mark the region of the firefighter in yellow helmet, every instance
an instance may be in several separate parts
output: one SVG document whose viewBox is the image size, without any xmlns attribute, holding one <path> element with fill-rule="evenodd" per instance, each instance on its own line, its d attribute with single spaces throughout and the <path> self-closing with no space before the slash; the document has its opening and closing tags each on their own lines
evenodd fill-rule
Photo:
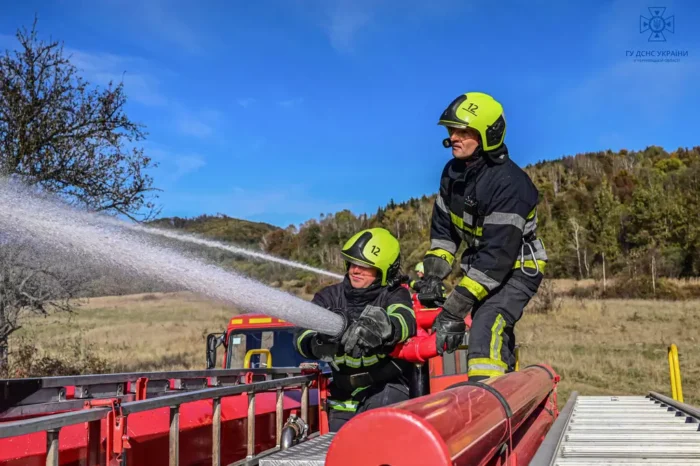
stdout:
<svg viewBox="0 0 700 466">
<path fill-rule="evenodd" d="M 324 288 L 314 295 L 312 302 L 342 316 L 346 322 L 346 329 L 340 337 L 329 337 L 310 330 L 299 330 L 295 338 L 296 349 L 304 357 L 328 362 L 331 367 L 333 380 L 329 387 L 330 395 L 328 400 L 329 426 L 331 431 L 336 431 L 355 414 L 408 399 L 412 364 L 388 357 L 395 346 L 416 334 L 416 321 L 409 292 L 401 283 L 399 241 L 384 228 L 371 228 L 357 233 L 346 242 L 341 252 L 346 264 L 347 271 L 342 282 Z"/>
<path fill-rule="evenodd" d="M 547 260 L 544 244 L 537 236 L 537 215 L 538 191 L 526 173 L 511 160 L 505 142 L 506 122 L 502 105 L 490 95 L 478 92 L 470 92 L 459 96 L 443 111 L 438 123 L 447 129 L 448 136 L 442 144 L 452 150 L 452 158 L 444 167 L 431 221 L 430 248 L 423 259 L 425 276 L 419 286 L 418 300 L 431 307 L 442 305 L 443 309 L 436 319 L 434 325 L 439 350 L 454 351 L 463 341 L 465 334 L 465 319 L 470 312 L 473 318 L 468 340 L 468 377 L 476 381 L 514 371 L 515 324 L 521 318 L 523 309 L 539 288 Z M 467 247 L 460 260 L 461 280 L 445 301 L 443 280 L 451 273 L 457 250 L 464 242 Z"/>
<path fill-rule="evenodd" d="M 418 278 L 419 279 L 412 280 L 409 282 L 409 286 L 413 289 L 417 291 L 419 291 L 416 287 L 417 285 L 423 277 L 424 275 L 424 267 L 423 262 L 419 262 L 414 268 L 414 272 L 415 271 Z"/>
<path fill-rule="evenodd" d="M 423 262 L 419 262 L 415 267 L 414 270 L 419 278 L 422 278 L 424 275 L 424 266 Z"/>
</svg>

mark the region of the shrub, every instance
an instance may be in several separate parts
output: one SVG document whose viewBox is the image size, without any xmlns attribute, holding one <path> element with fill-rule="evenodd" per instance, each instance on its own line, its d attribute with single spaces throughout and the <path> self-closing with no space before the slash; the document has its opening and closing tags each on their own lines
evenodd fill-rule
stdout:
<svg viewBox="0 0 700 466">
<path fill-rule="evenodd" d="M 105 373 L 112 372 L 114 368 L 110 367 L 106 360 L 95 354 L 96 350 L 92 345 L 85 345 L 82 338 L 75 338 L 64 346 L 65 352 L 59 355 L 48 355 L 38 348 L 35 343 L 25 336 L 17 340 L 15 348 L 10 350 L 8 368 L 2 376 L 12 378 L 61 376 Z"/>
<path fill-rule="evenodd" d="M 527 306 L 524 312 L 535 314 L 549 314 L 559 310 L 562 304 L 561 299 L 557 297 L 553 283 L 550 279 L 543 279 L 538 291 L 536 294 Z"/>
</svg>

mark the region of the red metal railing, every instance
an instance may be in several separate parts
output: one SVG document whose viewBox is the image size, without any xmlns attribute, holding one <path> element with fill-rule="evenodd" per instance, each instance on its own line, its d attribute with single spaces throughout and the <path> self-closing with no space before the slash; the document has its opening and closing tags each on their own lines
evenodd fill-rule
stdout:
<svg viewBox="0 0 700 466">
<path fill-rule="evenodd" d="M 18 450 L 11 455 L 13 464 L 39 464 L 36 454 L 25 451 L 25 443 L 2 440 L 46 432 L 46 445 L 45 456 L 40 464 L 55 465 L 76 461 L 90 466 L 104 464 L 125 464 L 133 441 L 142 442 L 143 438 L 132 437 L 136 426 L 142 432 L 153 425 L 157 413 L 165 409 L 169 410 L 169 430 L 164 439 L 168 444 L 167 454 L 159 458 L 174 466 L 181 463 L 181 406 L 185 404 L 208 401 L 212 409 L 207 413 L 201 412 L 205 405 L 201 405 L 197 412 L 200 418 L 196 420 L 200 445 L 211 442 L 211 450 L 202 457 L 211 457 L 213 465 L 221 465 L 222 459 L 222 400 L 229 401 L 238 395 L 247 406 L 247 415 L 240 422 L 241 427 L 245 421 L 244 435 L 239 440 L 245 454 L 244 462 L 271 451 L 260 452 L 260 442 L 256 442 L 256 395 L 275 393 L 274 423 L 276 443 L 279 448 L 284 419 L 286 390 L 299 389 L 300 416 L 308 425 L 311 417 L 317 420 L 316 412 L 310 417 L 309 390 L 319 386 L 319 379 L 323 377 L 318 371 L 294 368 L 284 370 L 297 373 L 288 377 L 272 378 L 283 374 L 282 369 L 256 370 L 244 374 L 241 370 L 182 372 L 186 376 L 198 375 L 235 376 L 242 375 L 246 382 L 251 382 L 253 375 L 271 377 L 264 381 L 180 391 L 174 394 L 158 394 L 150 398 L 124 402 L 119 399 L 63 400 L 29 407 L 35 410 L 45 404 L 52 410 L 63 403 L 67 409 L 74 409 L 76 402 L 83 403 L 83 409 L 0 423 L 0 447 L 6 455 L 11 447 Z M 97 387 L 118 379 L 143 380 L 142 374 L 111 374 L 103 376 L 82 376 L 71 378 L 33 379 L 43 383 L 44 390 L 57 390 L 64 394 L 68 391 L 60 385 L 64 382 L 76 383 L 70 390 L 83 394 L 89 393 L 79 383 L 92 382 Z M 75 438 L 76 427 L 85 423 L 86 430 L 79 440 Z M 64 443 L 67 435 L 78 443 L 67 449 Z M 157 378 L 176 373 L 153 373 Z M 59 446 L 59 435 L 66 427 L 71 433 L 64 432 Z M 202 428 L 210 428 L 211 435 L 202 434 Z M 175 386 L 184 383 L 185 378 L 175 380 Z M 145 392 L 145 387 L 137 387 L 137 391 Z M 138 416 L 138 423 L 131 417 Z M 8 384 L 13 381 L 2 381 Z"/>
</svg>

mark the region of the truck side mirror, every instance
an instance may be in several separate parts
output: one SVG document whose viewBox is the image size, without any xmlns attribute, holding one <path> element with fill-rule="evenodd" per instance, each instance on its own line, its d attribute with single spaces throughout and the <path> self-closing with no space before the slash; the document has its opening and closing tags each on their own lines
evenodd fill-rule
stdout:
<svg viewBox="0 0 700 466">
<path fill-rule="evenodd" d="M 225 335 L 227 334 L 217 334 L 214 333 L 207 335 L 206 360 L 206 369 L 214 369 L 216 366 L 217 352 L 217 348 L 224 343 Z"/>
</svg>

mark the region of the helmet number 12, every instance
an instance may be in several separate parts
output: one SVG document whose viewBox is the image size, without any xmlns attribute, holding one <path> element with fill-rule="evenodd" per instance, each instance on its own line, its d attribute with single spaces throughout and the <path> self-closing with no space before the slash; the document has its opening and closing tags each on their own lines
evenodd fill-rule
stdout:
<svg viewBox="0 0 700 466">
<path fill-rule="evenodd" d="M 372 247 L 371 252 L 377 257 L 380 252 L 380 248 L 374 245 L 372 245 Z"/>
<path fill-rule="evenodd" d="M 478 105 L 473 103 L 469 103 L 468 107 L 466 110 L 470 113 L 476 116 L 476 110 L 478 109 Z"/>
</svg>

